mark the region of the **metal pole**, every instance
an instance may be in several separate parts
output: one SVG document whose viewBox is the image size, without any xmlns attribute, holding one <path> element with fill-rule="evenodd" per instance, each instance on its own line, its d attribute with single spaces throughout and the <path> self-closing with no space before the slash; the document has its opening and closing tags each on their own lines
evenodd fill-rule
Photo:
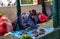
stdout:
<svg viewBox="0 0 60 39">
<path fill-rule="evenodd" d="M 42 12 L 47 16 L 45 4 L 44 0 L 42 0 Z"/>
<path fill-rule="evenodd" d="M 58 20 L 59 24 L 59 28 L 60 26 L 60 0 L 58 0 L 58 13 L 59 11 L 58 16 L 59 20 L 58 18 L 59 22 Z"/>
<path fill-rule="evenodd" d="M 16 3 L 17 3 L 16 9 L 17 8 L 17 24 L 16 24 L 16 30 L 20 30 L 20 26 L 21 26 L 21 19 L 20 19 L 21 18 L 21 6 L 20 6 L 20 0 L 16 0 Z M 19 21 L 20 20 L 20 21 Z"/>
<path fill-rule="evenodd" d="M 59 15 L 58 10 L 58 0 L 54 0 L 54 9 L 53 20 L 53 27 L 56 28 L 58 27 L 58 20 L 59 22 L 58 17 L 58 13 Z"/>
</svg>

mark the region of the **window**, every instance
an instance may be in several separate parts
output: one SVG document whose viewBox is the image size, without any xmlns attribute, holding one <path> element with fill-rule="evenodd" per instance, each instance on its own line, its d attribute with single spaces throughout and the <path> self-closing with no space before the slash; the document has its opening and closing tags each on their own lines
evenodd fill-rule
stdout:
<svg viewBox="0 0 60 39">
<path fill-rule="evenodd" d="M 26 5 L 36 5 L 37 4 L 37 0 L 20 0 L 20 4 L 25 6 Z"/>
<path fill-rule="evenodd" d="M 21 4 L 33 4 L 33 0 L 21 0 Z"/>
</svg>

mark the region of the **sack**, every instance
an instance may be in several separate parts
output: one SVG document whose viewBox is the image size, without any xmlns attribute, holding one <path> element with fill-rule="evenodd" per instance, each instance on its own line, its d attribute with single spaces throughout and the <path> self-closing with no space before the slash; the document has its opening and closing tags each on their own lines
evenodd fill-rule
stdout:
<svg viewBox="0 0 60 39">
<path fill-rule="evenodd" d="M 0 36 L 1 36 L 7 33 L 7 29 L 6 24 L 4 21 L 1 21 L 0 24 Z"/>
<path fill-rule="evenodd" d="M 0 18 L 0 36 L 1 36 L 11 31 L 12 31 L 13 27 L 11 23 L 6 21 L 1 17 Z M 7 19 L 6 18 L 6 20 L 7 20 Z"/>
<path fill-rule="evenodd" d="M 42 13 L 40 14 L 39 14 L 38 18 L 41 23 L 48 21 L 48 17 L 46 16 Z"/>
</svg>

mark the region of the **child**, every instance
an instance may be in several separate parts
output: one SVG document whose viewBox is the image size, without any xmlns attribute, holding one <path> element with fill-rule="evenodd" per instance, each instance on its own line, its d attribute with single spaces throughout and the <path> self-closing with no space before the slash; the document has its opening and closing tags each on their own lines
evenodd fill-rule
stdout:
<svg viewBox="0 0 60 39">
<path fill-rule="evenodd" d="M 35 11 L 34 8 L 31 12 L 31 14 L 36 15 L 37 15 L 36 9 Z"/>
<path fill-rule="evenodd" d="M 36 11 L 36 10 L 33 9 L 31 12 L 31 14 L 33 14 L 36 21 L 37 23 L 38 21 L 38 15 Z"/>
<path fill-rule="evenodd" d="M 35 19 L 33 14 L 31 14 L 28 20 L 29 27 L 36 29 L 37 29 L 37 25 L 36 27 L 37 21 Z"/>
</svg>

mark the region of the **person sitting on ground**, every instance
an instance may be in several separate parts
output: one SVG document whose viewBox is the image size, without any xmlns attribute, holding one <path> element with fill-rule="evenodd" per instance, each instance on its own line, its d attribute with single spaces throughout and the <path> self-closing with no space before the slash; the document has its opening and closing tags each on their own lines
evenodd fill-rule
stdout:
<svg viewBox="0 0 60 39">
<path fill-rule="evenodd" d="M 0 14 L 0 36 L 1 36 L 9 32 L 12 32 L 13 31 L 13 27 L 10 20 L 5 16 L 1 13 Z"/>
<path fill-rule="evenodd" d="M 29 27 L 36 29 L 37 29 L 37 28 L 36 24 L 37 26 L 37 21 L 35 19 L 33 14 L 32 13 L 27 21 L 29 21 L 26 23 L 30 26 Z"/>
<path fill-rule="evenodd" d="M 30 10 L 29 12 L 31 16 L 31 14 L 34 15 L 35 20 L 38 22 L 38 15 L 36 11 L 37 10 L 32 9 L 34 10 Z"/>
<path fill-rule="evenodd" d="M 20 17 L 19 15 L 19 22 L 21 22 L 21 26 L 16 26 L 18 17 L 12 24 L 14 28 L 12 29 L 15 31 L 19 29 L 19 30 L 22 29 L 26 29 L 27 21 L 27 20 L 29 16 L 29 14 L 27 13 L 22 13 Z"/>
<path fill-rule="evenodd" d="M 31 14 L 36 15 L 37 15 L 36 9 L 35 11 L 34 8 L 31 12 Z"/>
<path fill-rule="evenodd" d="M 38 19 L 40 23 L 47 22 L 48 21 L 48 17 L 42 13 L 39 13 L 38 18 Z"/>
<path fill-rule="evenodd" d="M 27 26 L 27 19 L 28 21 L 29 14 L 25 13 L 22 13 L 21 17 L 22 21 L 22 24 L 24 27 Z"/>
</svg>

